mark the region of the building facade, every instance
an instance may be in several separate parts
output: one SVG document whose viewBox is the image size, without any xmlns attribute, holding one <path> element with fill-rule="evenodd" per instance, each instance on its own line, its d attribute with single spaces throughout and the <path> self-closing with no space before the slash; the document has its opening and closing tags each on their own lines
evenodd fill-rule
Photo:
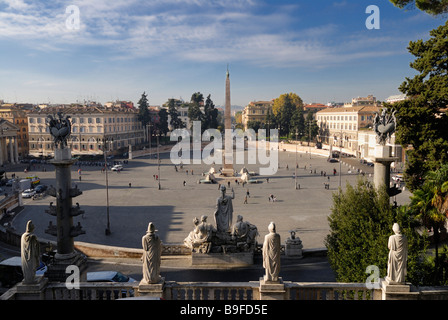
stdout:
<svg viewBox="0 0 448 320">
<path fill-rule="evenodd" d="M 130 145 L 136 145 L 144 143 L 144 131 L 141 123 L 138 119 L 138 110 L 133 108 L 113 107 L 106 108 L 78 106 L 60 108 L 56 107 L 50 107 L 37 111 L 28 114 L 29 134 L 29 154 L 36 157 L 43 156 L 53 156 L 54 152 L 54 144 L 46 123 L 46 119 L 48 115 L 56 116 L 57 112 L 61 112 L 65 115 L 70 116 L 72 131 L 68 144 L 72 151 L 72 155 L 96 155 L 103 154 L 104 147 L 106 143 L 106 151 L 112 153 L 125 152 Z"/>
<path fill-rule="evenodd" d="M 358 157 L 360 156 L 358 148 L 358 133 L 363 130 L 371 130 L 375 114 L 380 112 L 380 107 L 374 106 L 355 106 L 351 107 L 327 108 L 316 113 L 316 118 L 319 129 L 319 141 L 332 147 L 340 148 L 341 146 L 354 155 Z"/>
<path fill-rule="evenodd" d="M 241 121 L 246 131 L 248 128 L 248 123 L 257 121 L 263 123 L 265 122 L 266 116 L 268 114 L 268 110 L 272 115 L 272 108 L 274 103 L 274 100 L 269 101 L 252 101 L 243 109 Z"/>
<path fill-rule="evenodd" d="M 11 104 L 5 104 L 0 107 L 0 118 L 8 121 L 12 123 L 18 127 L 17 132 L 16 140 L 17 146 L 17 150 L 19 159 L 23 158 L 27 156 L 29 152 L 29 146 L 28 139 L 29 141 L 28 132 L 28 126 L 27 113 L 31 111 L 27 108 L 22 108 L 22 105 Z"/>
<path fill-rule="evenodd" d="M 11 122 L 4 119 L 0 119 L 0 165 L 11 163 L 19 163 L 18 142 L 17 136 L 18 136 L 19 127 L 15 125 Z"/>
</svg>

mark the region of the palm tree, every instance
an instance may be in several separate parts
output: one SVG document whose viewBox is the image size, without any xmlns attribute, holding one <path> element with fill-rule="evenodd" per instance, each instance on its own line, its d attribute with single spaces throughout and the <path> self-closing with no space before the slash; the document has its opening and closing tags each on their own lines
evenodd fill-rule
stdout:
<svg viewBox="0 0 448 320">
<path fill-rule="evenodd" d="M 411 198 L 411 206 L 415 208 L 417 212 L 416 218 L 420 219 L 425 227 L 433 229 L 433 237 L 435 249 L 435 259 L 436 281 L 438 281 L 439 269 L 439 260 L 438 247 L 440 240 L 440 230 L 446 223 L 448 211 L 448 165 L 442 165 L 439 169 L 428 172 L 424 183 L 421 188 L 416 190 Z"/>
</svg>

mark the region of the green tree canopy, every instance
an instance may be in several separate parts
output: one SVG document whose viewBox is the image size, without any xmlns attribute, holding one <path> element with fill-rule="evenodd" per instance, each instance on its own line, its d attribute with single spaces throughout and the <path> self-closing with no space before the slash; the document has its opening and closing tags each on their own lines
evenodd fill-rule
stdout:
<svg viewBox="0 0 448 320">
<path fill-rule="evenodd" d="M 272 109 L 273 114 L 276 120 L 276 123 L 279 128 L 279 135 L 288 135 L 294 131 L 293 129 L 295 124 L 292 120 L 297 118 L 296 113 L 303 109 L 303 101 L 297 94 L 293 93 L 286 93 L 279 96 L 274 102 Z"/>
<path fill-rule="evenodd" d="M 330 232 L 325 240 L 325 244 L 328 250 L 328 257 L 333 270 L 336 274 L 337 281 L 344 282 L 365 282 L 368 276 L 365 269 L 372 264 L 380 269 L 380 277 L 386 277 L 388 256 L 388 237 L 393 234 L 392 227 L 395 222 L 399 224 L 403 233 L 407 236 L 409 245 L 408 262 L 408 279 L 419 282 L 420 263 L 422 255 L 426 249 L 426 242 L 415 232 L 415 222 L 406 210 L 396 210 L 390 203 L 390 199 L 385 188 L 378 190 L 366 180 L 359 179 L 355 188 L 347 183 L 346 192 L 333 193 L 333 206 L 329 218 Z"/>
<path fill-rule="evenodd" d="M 390 0 L 396 7 L 410 9 L 417 8 L 431 15 L 438 15 L 443 14 L 448 12 L 448 0 Z"/>
<path fill-rule="evenodd" d="M 410 43 L 408 49 L 416 58 L 410 65 L 419 73 L 412 78 L 407 78 L 400 87 L 401 91 L 407 95 L 408 99 L 391 105 L 384 105 L 397 110 L 398 125 L 396 133 L 397 141 L 407 149 L 408 162 L 404 173 L 407 186 L 411 191 L 416 189 L 424 183 L 424 177 L 428 171 L 437 169 L 441 164 L 448 161 L 448 114 L 444 110 L 448 104 L 448 21 L 447 23 L 430 32 L 431 38 L 426 41 L 420 40 Z"/>
<path fill-rule="evenodd" d="M 142 123 L 143 127 L 147 127 L 145 126 L 151 121 L 150 114 L 148 109 L 149 105 L 148 103 L 147 94 L 144 92 L 138 102 L 138 110 L 139 108 L 138 115 L 138 120 Z"/>
</svg>

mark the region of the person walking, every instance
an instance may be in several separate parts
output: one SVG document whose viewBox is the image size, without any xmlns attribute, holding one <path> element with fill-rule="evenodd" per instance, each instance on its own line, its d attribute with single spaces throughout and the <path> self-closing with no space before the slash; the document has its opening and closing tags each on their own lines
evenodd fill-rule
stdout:
<svg viewBox="0 0 448 320">
<path fill-rule="evenodd" d="M 246 194 L 246 196 L 250 198 L 250 194 L 249 189 L 247 189 Z"/>
<path fill-rule="evenodd" d="M 248 198 L 246 194 L 244 201 L 244 204 L 248 204 Z"/>
</svg>

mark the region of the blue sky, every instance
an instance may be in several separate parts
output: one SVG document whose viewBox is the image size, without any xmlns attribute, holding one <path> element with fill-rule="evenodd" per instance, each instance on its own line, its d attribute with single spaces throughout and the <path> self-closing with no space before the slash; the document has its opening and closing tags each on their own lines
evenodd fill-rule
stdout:
<svg viewBox="0 0 448 320">
<path fill-rule="evenodd" d="M 269 100 L 287 92 L 295 92 L 306 102 L 350 101 L 354 97 L 372 94 L 381 100 L 398 93 L 398 86 L 415 72 L 408 65 L 414 58 L 406 51 L 409 41 L 429 38 L 429 31 L 446 22 L 441 18 L 435 18 L 416 10 L 399 10 L 388 1 L 340 0 L 331 1 L 319 0 L 272 1 L 264 0 L 60 0 L 46 1 L 0 0 L 0 98 L 7 102 L 60 103 L 93 100 L 103 103 L 119 99 L 137 102 L 143 91 L 148 92 L 150 105 L 161 105 L 169 98 L 182 98 L 187 101 L 195 91 L 210 95 L 216 105 L 224 105 L 226 67 L 229 63 L 233 105 L 245 105 L 252 100 Z M 370 14 L 365 12 L 368 5 L 377 5 L 380 11 L 380 29 L 368 30 L 365 23 Z M 67 28 L 66 21 L 74 11 L 65 12 L 71 4 L 79 8 L 79 29 Z"/>
</svg>

